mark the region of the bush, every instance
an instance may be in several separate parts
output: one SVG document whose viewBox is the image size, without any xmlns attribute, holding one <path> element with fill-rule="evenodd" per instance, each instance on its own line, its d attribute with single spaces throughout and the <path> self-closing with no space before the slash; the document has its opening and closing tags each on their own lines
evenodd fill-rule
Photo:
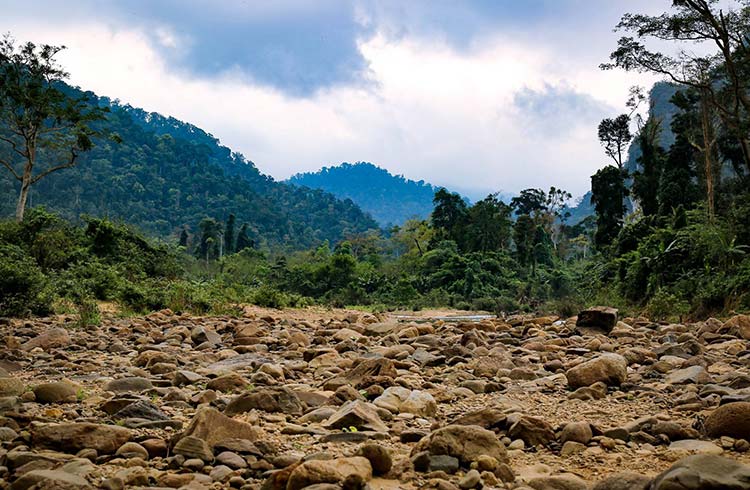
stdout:
<svg viewBox="0 0 750 490">
<path fill-rule="evenodd" d="M 33 259 L 17 246 L 9 244 L 0 244 L 0 316 L 18 317 L 33 314 L 42 315 L 47 314 L 51 311 L 53 299 L 52 289 L 47 278 Z"/>
<path fill-rule="evenodd" d="M 251 298 L 251 302 L 257 306 L 273 308 L 279 309 L 289 305 L 289 299 L 287 295 L 274 288 L 266 286 L 261 286 L 254 291 Z"/>
<path fill-rule="evenodd" d="M 666 320 L 674 316 L 681 317 L 689 312 L 690 308 L 688 303 L 682 300 L 675 295 L 663 289 L 659 289 L 654 295 L 649 302 L 646 309 L 648 315 L 652 320 L 661 321 Z"/>
</svg>

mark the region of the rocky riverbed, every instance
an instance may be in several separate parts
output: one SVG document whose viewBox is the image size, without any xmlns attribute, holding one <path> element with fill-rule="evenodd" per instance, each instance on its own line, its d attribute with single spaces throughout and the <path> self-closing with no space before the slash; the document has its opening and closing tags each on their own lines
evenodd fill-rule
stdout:
<svg viewBox="0 0 750 490">
<path fill-rule="evenodd" d="M 574 318 L 519 316 L 500 318 L 414 320 L 342 310 L 264 310 L 248 307 L 240 317 L 196 317 L 164 311 L 140 318 L 106 318 L 98 328 L 78 329 L 73 318 L 0 321 L 0 488 L 25 489 L 141 488 L 339 489 L 508 488 L 545 490 L 622 489 L 750 489 L 750 316 L 681 324 L 654 323 L 644 318 L 617 318 L 616 311 L 600 307 Z"/>
</svg>

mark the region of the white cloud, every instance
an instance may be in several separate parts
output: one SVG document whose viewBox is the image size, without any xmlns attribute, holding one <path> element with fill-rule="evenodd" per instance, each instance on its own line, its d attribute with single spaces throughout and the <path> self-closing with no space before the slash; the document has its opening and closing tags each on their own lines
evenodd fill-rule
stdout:
<svg viewBox="0 0 750 490">
<path fill-rule="evenodd" d="M 262 171 L 283 179 L 292 174 L 346 161 L 368 160 L 411 178 L 450 186 L 515 191 L 528 187 L 560 186 L 580 195 L 588 189 L 588 178 L 605 160 L 596 140 L 596 122 L 563 104 L 558 115 L 535 128 L 533 117 L 551 118 L 545 110 L 538 114 L 521 114 L 514 102 L 518 92 L 554 89 L 585 95 L 587 104 L 614 111 L 622 107 L 629 85 L 646 79 L 564 62 L 553 49 L 516 42 L 502 36 L 482 40 L 482 44 L 460 52 L 439 41 L 406 37 L 395 40 L 380 34 L 360 42 L 360 50 L 369 64 L 368 85 L 327 88 L 308 98 L 297 98 L 248 80 L 247 74 L 229 71 L 206 80 L 170 68 L 153 42 L 179 49 L 183 41 L 167 27 L 152 33 L 94 23 L 63 26 L 37 23 L 11 26 L 16 38 L 65 44 L 69 48 L 59 57 L 76 85 L 151 110 L 189 121 L 219 137 L 224 144 L 254 160 Z"/>
</svg>

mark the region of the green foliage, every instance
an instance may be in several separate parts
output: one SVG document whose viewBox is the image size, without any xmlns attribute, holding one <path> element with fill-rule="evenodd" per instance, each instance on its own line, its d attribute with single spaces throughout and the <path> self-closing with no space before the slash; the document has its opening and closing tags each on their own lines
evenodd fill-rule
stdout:
<svg viewBox="0 0 750 490">
<path fill-rule="evenodd" d="M 8 243 L 0 243 L 0 316 L 25 316 L 31 314 L 47 314 L 51 309 L 53 299 L 49 289 L 49 282 L 33 259 L 19 247 Z"/>
</svg>

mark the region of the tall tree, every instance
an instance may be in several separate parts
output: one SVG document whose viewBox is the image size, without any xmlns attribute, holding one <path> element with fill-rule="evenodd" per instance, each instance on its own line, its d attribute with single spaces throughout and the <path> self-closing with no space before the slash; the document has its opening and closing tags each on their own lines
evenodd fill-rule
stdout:
<svg viewBox="0 0 750 490">
<path fill-rule="evenodd" d="M 521 191 L 518 196 L 514 197 L 511 201 L 510 205 L 515 211 L 517 215 L 529 215 L 533 217 L 536 217 L 545 210 L 546 204 L 547 196 L 542 189 L 529 188 Z"/>
<path fill-rule="evenodd" d="M 640 130 L 636 138 L 636 142 L 641 150 L 641 155 L 637 158 L 641 168 L 634 173 L 632 190 L 640 205 L 643 214 L 647 216 L 658 214 L 658 192 L 661 175 L 666 155 L 659 142 L 659 137 L 661 130 L 661 121 L 652 115 Z"/>
<path fill-rule="evenodd" d="M 591 177 L 591 186 L 592 192 L 591 201 L 595 208 L 597 216 L 597 229 L 594 236 L 595 245 L 600 248 L 610 245 L 621 229 L 624 220 L 625 208 L 623 201 L 626 195 L 626 190 L 620 169 L 612 165 L 608 165 Z"/>
<path fill-rule="evenodd" d="M 236 218 L 234 214 L 230 214 L 227 220 L 225 228 L 224 237 L 224 253 L 229 255 L 235 252 L 235 226 Z"/>
<path fill-rule="evenodd" d="M 255 247 L 255 242 L 249 235 L 249 226 L 247 223 L 243 223 L 238 232 L 236 240 L 236 244 L 235 251 L 240 252 L 246 249 Z"/>
<path fill-rule="evenodd" d="M 461 196 L 455 193 L 450 193 L 446 189 L 442 188 L 435 193 L 433 200 L 434 208 L 431 219 L 434 228 L 440 231 L 440 238 L 445 239 L 452 240 L 458 243 L 462 240 L 462 235 L 461 231 L 465 225 L 467 220 L 467 206 Z"/>
<path fill-rule="evenodd" d="M 471 251 L 485 252 L 502 250 L 506 248 L 510 239 L 511 229 L 511 207 L 498 199 L 497 194 L 492 194 L 472 206 L 468 212 L 468 219 L 469 223 L 466 230 L 466 248 Z"/>
<path fill-rule="evenodd" d="M 606 153 L 615 163 L 620 170 L 624 170 L 624 164 L 623 159 L 632 136 L 630 129 L 630 123 L 631 119 L 628 114 L 622 114 L 614 118 L 607 118 L 601 121 L 598 128 L 598 135 L 600 142 L 604 148 Z"/>
<path fill-rule="evenodd" d="M 0 155 L 0 163 L 21 183 L 16 209 L 16 220 L 22 222 L 31 187 L 45 177 L 54 172 L 75 166 L 79 155 L 93 148 L 93 139 L 102 134 L 94 128 L 94 123 L 103 119 L 107 109 L 88 104 L 88 97 L 70 98 L 60 88 L 58 83 L 69 76 L 55 61 L 55 57 L 64 47 L 45 45 L 37 46 L 30 42 L 17 47 L 11 36 L 7 35 L 0 42 L 0 149 L 4 150 Z"/>
<path fill-rule="evenodd" d="M 616 28 L 632 35 L 620 38 L 617 49 L 610 56 L 611 62 L 600 65 L 604 69 L 611 69 L 616 67 L 667 76 L 674 82 L 694 88 L 715 108 L 722 121 L 732 132 L 740 147 L 746 171 L 750 173 L 750 79 L 748 68 L 750 57 L 750 8 L 745 0 L 736 1 L 702 0 L 673 0 L 671 11 L 657 16 L 638 14 L 625 14 Z M 665 41 L 674 44 L 673 55 L 647 49 L 645 42 L 648 38 L 663 45 Z M 695 49 L 696 44 L 705 49 Z"/>
</svg>

